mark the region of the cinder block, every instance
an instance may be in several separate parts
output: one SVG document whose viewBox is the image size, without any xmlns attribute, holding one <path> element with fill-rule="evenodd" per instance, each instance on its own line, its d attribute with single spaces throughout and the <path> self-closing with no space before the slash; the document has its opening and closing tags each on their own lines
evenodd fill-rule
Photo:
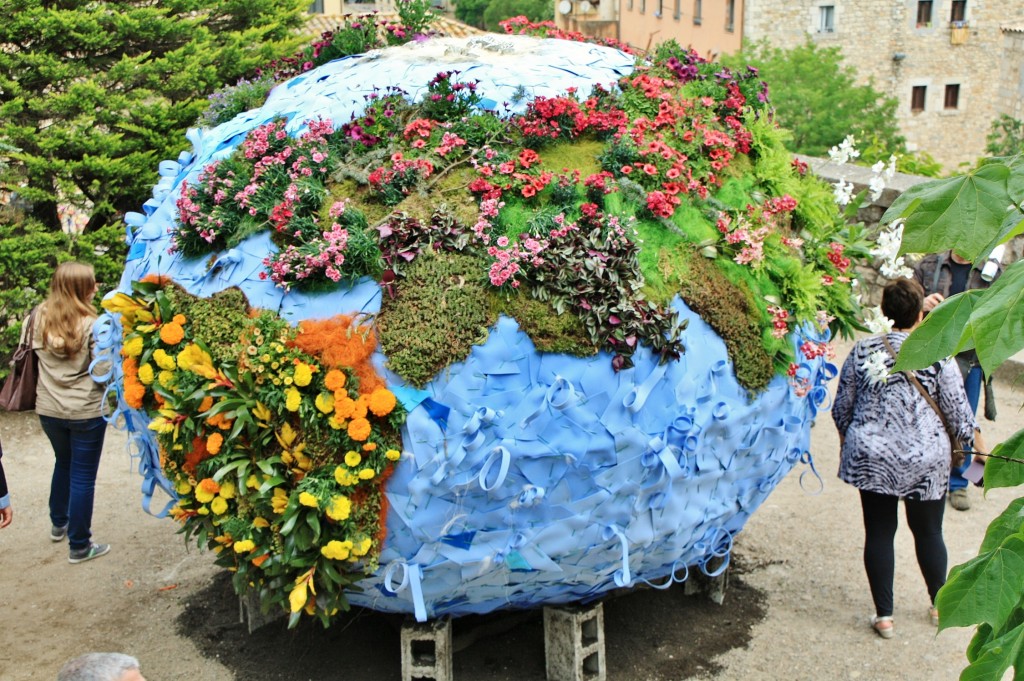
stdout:
<svg viewBox="0 0 1024 681">
<path fill-rule="evenodd" d="M 546 677 L 548 681 L 606 681 L 606 664 L 603 619 L 603 604 L 585 606 L 544 607 Z"/>
<path fill-rule="evenodd" d="M 249 632 L 251 634 L 258 629 L 284 616 L 284 610 L 272 611 L 268 613 L 262 612 L 258 595 L 254 592 L 250 591 L 243 596 L 239 596 L 239 612 L 240 622 L 246 624 Z"/>
<path fill-rule="evenodd" d="M 452 652 L 452 627 L 450 617 L 423 623 L 418 623 L 408 618 L 404 623 L 401 630 L 402 662 L 402 681 L 452 681 L 453 677 Z"/>
<path fill-rule="evenodd" d="M 684 584 L 684 595 L 691 595 L 704 592 L 713 602 L 720 605 L 723 603 L 726 589 L 728 585 L 728 577 L 730 568 L 726 568 L 722 573 L 710 578 L 696 567 L 692 567 Z M 713 557 L 706 566 L 708 572 L 715 572 L 720 566 L 724 558 L 720 557 Z"/>
</svg>

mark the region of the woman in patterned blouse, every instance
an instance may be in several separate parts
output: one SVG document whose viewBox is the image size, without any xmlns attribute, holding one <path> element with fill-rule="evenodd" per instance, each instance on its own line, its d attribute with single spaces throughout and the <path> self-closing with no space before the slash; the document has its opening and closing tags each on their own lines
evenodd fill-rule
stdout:
<svg viewBox="0 0 1024 681">
<path fill-rule="evenodd" d="M 951 460 L 951 444 L 940 417 L 903 372 L 889 373 L 894 362 L 882 338 L 887 338 L 895 353 L 922 318 L 923 290 L 915 280 L 903 279 L 890 283 L 883 291 L 882 311 L 893 323 L 893 332 L 858 341 L 843 366 L 832 414 L 840 435 L 841 453 L 838 477 L 860 490 L 865 530 L 864 561 L 876 612 L 872 620 L 873 629 L 884 638 L 892 638 L 894 554 L 893 542 L 898 522 L 898 500 L 905 500 L 907 522 L 913 534 L 918 562 L 926 583 L 932 604 L 929 613 L 934 623 L 938 622 L 933 600 L 946 579 L 947 553 L 942 534 L 942 521 Z M 966 397 L 956 362 L 946 361 L 912 373 L 934 399 L 964 444 L 973 445 L 978 425 Z"/>
</svg>

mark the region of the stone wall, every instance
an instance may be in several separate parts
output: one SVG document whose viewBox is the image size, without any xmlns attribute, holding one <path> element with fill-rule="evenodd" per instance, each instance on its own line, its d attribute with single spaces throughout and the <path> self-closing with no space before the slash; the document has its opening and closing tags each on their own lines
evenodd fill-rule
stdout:
<svg viewBox="0 0 1024 681">
<path fill-rule="evenodd" d="M 698 3 L 694 0 L 619 0 L 619 26 L 620 39 L 634 47 L 644 50 L 659 43 L 673 39 L 683 46 L 691 47 L 699 53 L 707 57 L 739 52 L 744 31 L 744 4 L 749 0 L 704 0 Z M 730 27 L 727 17 L 730 1 L 733 8 L 733 20 Z"/>
<path fill-rule="evenodd" d="M 953 0 L 932 0 L 932 22 L 917 24 L 918 0 L 747 0 L 745 7 L 745 41 L 765 40 L 784 48 L 802 43 L 807 35 L 819 45 L 840 47 L 846 64 L 856 68 L 861 82 L 872 82 L 875 88 L 899 101 L 898 120 L 910 150 L 928 150 L 950 173 L 984 155 L 985 140 L 993 121 L 1001 111 L 1019 110 L 1021 105 L 1020 70 L 1022 44 L 1002 27 L 1024 21 L 1024 0 L 969 0 L 966 4 L 966 28 L 955 28 L 950 21 Z M 913 87 L 926 87 L 924 111 L 911 111 Z M 946 108 L 946 90 L 948 85 L 959 85 L 957 108 Z M 831 30 L 821 24 L 826 7 L 833 7 Z M 1016 80 L 1007 81 L 999 74 L 1015 70 Z"/>
<path fill-rule="evenodd" d="M 923 182 L 931 181 L 931 178 L 897 173 L 887 186 L 877 201 L 873 201 L 858 211 L 857 219 L 865 224 L 868 236 L 874 239 L 881 227 L 880 221 L 883 214 L 901 194 L 914 186 Z M 855 194 L 866 188 L 874 174 L 869 168 L 848 164 L 842 165 L 833 163 L 825 159 L 806 156 L 797 156 L 803 161 L 807 163 L 816 175 L 827 182 L 832 183 L 840 179 L 853 184 Z M 880 274 L 877 261 L 872 266 L 858 268 L 857 273 L 864 285 L 863 300 L 869 306 L 879 304 L 882 289 L 889 280 Z M 1003 259 L 1004 266 L 1016 261 L 1024 257 L 1024 236 L 1020 236 L 1008 243 Z"/>
</svg>

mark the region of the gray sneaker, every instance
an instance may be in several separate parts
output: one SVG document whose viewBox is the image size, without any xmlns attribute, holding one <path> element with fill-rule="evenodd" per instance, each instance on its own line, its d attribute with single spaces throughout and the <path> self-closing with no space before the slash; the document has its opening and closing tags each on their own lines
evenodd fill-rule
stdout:
<svg viewBox="0 0 1024 681">
<path fill-rule="evenodd" d="M 76 564 L 100 557 L 108 553 L 111 548 L 109 544 L 99 544 L 91 543 L 88 547 L 76 550 L 72 549 L 69 553 L 69 563 Z"/>
<path fill-rule="evenodd" d="M 952 506 L 955 510 L 964 511 L 971 509 L 971 503 L 968 495 L 967 488 L 952 490 L 949 494 L 949 499 Z"/>
<path fill-rule="evenodd" d="M 59 542 L 64 540 L 67 535 L 68 526 L 66 525 L 64 526 L 52 526 L 50 534 L 50 540 L 54 542 Z"/>
</svg>

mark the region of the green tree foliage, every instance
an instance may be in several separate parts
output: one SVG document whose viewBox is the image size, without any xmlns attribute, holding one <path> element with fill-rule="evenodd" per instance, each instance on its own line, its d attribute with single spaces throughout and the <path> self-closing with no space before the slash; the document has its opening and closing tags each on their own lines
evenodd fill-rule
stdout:
<svg viewBox="0 0 1024 681">
<path fill-rule="evenodd" d="M 993 121 L 991 130 L 987 138 L 986 152 L 993 156 L 1011 156 L 1024 150 L 1024 121 L 1012 117 L 1006 114 L 1001 114 L 999 118 Z"/>
<path fill-rule="evenodd" d="M 976 626 L 975 634 L 966 652 L 968 665 L 959 676 L 961 680 L 999 679 L 1013 666 L 1015 679 L 1024 678 L 1024 498 L 1020 497 L 989 525 L 978 556 L 952 569 L 947 582 L 935 601 L 940 613 L 940 628 Z M 902 195 L 883 216 L 882 222 L 905 218 L 902 252 L 938 252 L 950 249 L 975 262 L 981 262 L 994 247 L 1024 231 L 1024 153 L 1011 157 L 989 159 L 965 175 L 921 184 Z M 895 370 L 921 368 L 964 349 L 975 348 L 985 373 L 990 375 L 1003 361 L 1024 348 L 1024 260 L 1010 265 L 989 289 L 968 291 L 948 299 L 935 309 L 902 346 Z M 1020 431 L 993 449 L 985 471 L 985 489 L 1024 485 L 1024 431 Z"/>
<path fill-rule="evenodd" d="M 205 95 L 225 82 L 232 82 L 267 61 L 291 53 L 302 40 L 294 29 L 302 23 L 308 0 L 169 0 L 157 3 L 146 0 L 68 0 L 58 3 L 41 0 L 8 0 L 0 27 L 0 142 L 18 149 L 0 148 L 0 165 L 6 164 L 0 188 L 18 193 L 32 205 L 31 216 L 49 229 L 58 230 L 57 202 L 68 202 L 87 209 L 91 216 L 87 231 L 115 222 L 122 212 L 139 208 L 156 180 L 156 162 L 179 154 L 183 134 L 207 105 Z"/>
<path fill-rule="evenodd" d="M 512 17 L 522 15 L 533 21 L 553 20 L 554 16 L 553 3 L 549 0 L 491 0 L 483 14 L 484 25 L 487 30 L 498 32 L 503 32 L 499 22 Z"/>
<path fill-rule="evenodd" d="M 491 3 L 491 0 L 458 0 L 455 5 L 455 15 L 457 19 L 478 28 L 484 28 L 484 14 Z"/>
<path fill-rule="evenodd" d="M 878 92 L 872 85 L 856 85 L 856 70 L 843 64 L 843 58 L 838 47 L 820 48 L 809 39 L 804 44 L 786 51 L 764 42 L 747 45 L 740 54 L 723 57 L 723 64 L 740 70 L 748 64 L 757 68 L 762 78 L 771 84 L 769 96 L 780 125 L 792 131 L 793 135 L 787 146 L 790 151 L 815 156 L 825 156 L 829 148 L 837 144 L 847 135 L 852 134 L 859 140 L 877 139 L 880 147 L 895 152 L 903 150 L 904 140 L 897 127 L 896 114 L 897 101 Z"/>
</svg>

